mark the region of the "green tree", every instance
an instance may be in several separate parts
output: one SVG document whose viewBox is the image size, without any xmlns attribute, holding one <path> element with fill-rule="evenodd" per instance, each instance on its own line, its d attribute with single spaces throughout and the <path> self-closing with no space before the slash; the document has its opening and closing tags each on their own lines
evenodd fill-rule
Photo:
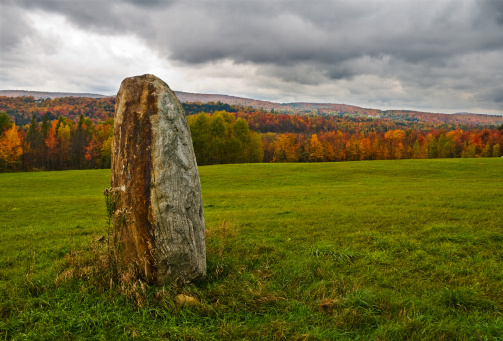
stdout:
<svg viewBox="0 0 503 341">
<path fill-rule="evenodd" d="M 469 143 L 465 142 L 465 146 L 463 152 L 462 151 L 461 157 L 466 158 L 475 158 L 477 154 L 477 149 L 476 145 L 472 144 L 467 144 Z"/>
<path fill-rule="evenodd" d="M 58 157 L 60 162 L 59 169 L 65 169 L 69 168 L 70 164 L 69 163 L 70 159 L 71 141 L 71 126 L 64 123 L 62 123 L 57 131 L 57 137 L 59 149 Z"/>
<path fill-rule="evenodd" d="M 242 118 L 238 118 L 235 122 L 233 128 L 234 133 L 237 138 L 245 145 L 249 142 L 250 136 L 250 132 L 248 122 Z"/>
<path fill-rule="evenodd" d="M 210 116 L 203 112 L 188 117 L 188 121 L 191 132 L 196 159 L 199 165 L 228 163 L 241 162 L 249 162 L 248 151 L 251 133 L 247 122 L 243 119 L 239 119 L 235 122 L 235 117 L 227 112 L 223 111 L 217 111 Z"/>
<path fill-rule="evenodd" d="M 101 168 L 110 168 L 111 166 L 112 143 L 113 138 L 114 137 L 110 137 L 104 141 L 101 147 L 100 152 L 100 164 Z"/>
<path fill-rule="evenodd" d="M 188 121 L 191 132 L 191 135 L 195 154 L 198 165 L 205 165 L 209 164 L 212 158 L 211 143 L 211 138 L 209 126 L 210 124 L 210 116 L 202 111 L 200 114 L 194 115 L 188 117 Z"/>
<path fill-rule="evenodd" d="M 33 114 L 28 131 L 26 135 L 26 142 L 28 143 L 29 147 L 27 154 L 27 167 L 30 168 L 34 167 L 38 168 L 45 167 L 45 158 L 44 160 L 45 152 L 45 147 L 44 138 L 41 131 L 40 131 L 38 123 L 36 119 L 36 115 Z"/>
<path fill-rule="evenodd" d="M 487 142 L 483 150 L 482 151 L 482 157 L 490 157 L 492 156 L 492 152 L 490 143 L 488 142 Z"/>
<path fill-rule="evenodd" d="M 437 140 L 431 133 L 429 134 L 428 134 L 425 141 L 427 148 L 427 157 L 431 159 L 432 158 L 436 158 L 438 157 L 437 150 L 438 150 L 437 145 Z"/>
<path fill-rule="evenodd" d="M 0 135 L 5 131 L 10 128 L 11 128 L 12 124 L 9 116 L 4 112 L 0 112 Z"/>
<path fill-rule="evenodd" d="M 493 149 L 492 156 L 495 157 L 499 157 L 501 153 L 500 150 L 500 146 L 499 144 L 495 144 L 493 147 Z"/>
<path fill-rule="evenodd" d="M 82 169 L 85 162 L 85 148 L 87 145 L 87 136 L 84 116 L 81 114 L 76 128 L 71 138 L 72 143 L 71 144 L 71 154 L 73 167 L 71 168 Z"/>
<path fill-rule="evenodd" d="M 260 134 L 252 132 L 251 136 L 250 137 L 250 141 L 248 147 L 248 158 L 247 162 L 254 163 L 261 162 L 263 161 L 264 153 L 262 142 L 262 138 Z"/>
<path fill-rule="evenodd" d="M 235 139 L 233 142 L 235 150 L 236 156 L 236 162 L 250 162 L 249 151 L 250 153 L 250 137 L 251 137 L 249 128 L 248 123 L 242 118 L 238 118 L 233 125 L 233 135 Z"/>
<path fill-rule="evenodd" d="M 41 126 L 41 131 L 44 139 L 46 139 L 48 134 L 49 129 L 51 128 L 51 124 L 49 120 L 49 116 L 48 113 L 45 113 L 43 117 L 42 123 Z"/>
<path fill-rule="evenodd" d="M 225 128 L 225 122 L 223 118 L 224 117 L 213 115 L 210 120 L 210 122 L 209 127 L 212 138 L 218 138 L 223 139 L 225 136 L 226 129 Z"/>
<path fill-rule="evenodd" d="M 226 124 L 226 117 L 220 112 L 215 112 L 211 117 L 209 127 L 211 137 L 211 141 L 210 145 L 212 157 L 210 164 L 217 164 L 228 163 L 229 147 L 230 147 L 226 140 L 226 131 L 227 133 Z"/>
<path fill-rule="evenodd" d="M 438 139 L 437 148 L 437 154 L 439 158 L 452 158 L 454 155 L 454 144 L 452 138 L 452 136 L 449 137 L 445 136 L 447 135 L 441 134 Z"/>
</svg>

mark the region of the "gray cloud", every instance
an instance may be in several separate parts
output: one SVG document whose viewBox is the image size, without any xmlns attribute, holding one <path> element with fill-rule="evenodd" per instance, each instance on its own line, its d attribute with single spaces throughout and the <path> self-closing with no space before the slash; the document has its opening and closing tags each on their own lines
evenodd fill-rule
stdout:
<svg viewBox="0 0 503 341">
<path fill-rule="evenodd" d="M 6 50 L 10 50 L 19 44 L 24 37 L 34 34 L 32 27 L 27 23 L 23 13 L 23 9 L 20 8 L 7 3 L 2 5 L 0 13 L 0 38 L 2 55 Z"/>
<path fill-rule="evenodd" d="M 491 20 L 493 20 L 500 25 L 503 25 L 503 2 L 499 0 L 479 0 L 478 4 L 479 4 L 481 11 L 483 11 L 481 18 Z"/>
<path fill-rule="evenodd" d="M 23 19 L 22 10 L 40 10 L 65 16 L 68 21 L 84 30 L 110 35 L 131 34 L 142 40 L 161 57 L 187 67 L 230 61 L 238 65 L 252 65 L 256 70 L 256 75 L 266 83 L 284 87 L 285 93 L 293 90 L 285 84 L 298 84 L 298 95 L 302 96 L 305 90 L 314 95 L 317 87 L 328 90 L 331 84 L 338 90 L 343 83 L 354 90 L 349 90 L 350 99 L 364 103 L 366 99 L 357 97 L 372 91 L 385 97 L 378 84 L 394 84 L 394 89 L 400 88 L 403 93 L 397 100 L 405 103 L 430 101 L 437 106 L 446 106 L 460 97 L 469 98 L 461 104 L 498 110 L 501 104 L 498 85 L 502 83 L 503 37 L 503 2 L 499 0 L 432 0 L 410 1 L 397 0 L 381 1 L 261 1 L 208 1 L 116 0 L 112 1 L 13 0 L 2 3 L 2 13 L 6 7 L 12 13 L 10 22 L 2 20 L 2 49 L 12 47 L 24 37 L 34 34 L 33 30 Z M 19 25 L 18 29 L 5 32 L 4 25 Z M 372 79 L 371 83 L 358 83 L 364 79 Z M 268 76 L 279 81 L 265 81 Z"/>
</svg>

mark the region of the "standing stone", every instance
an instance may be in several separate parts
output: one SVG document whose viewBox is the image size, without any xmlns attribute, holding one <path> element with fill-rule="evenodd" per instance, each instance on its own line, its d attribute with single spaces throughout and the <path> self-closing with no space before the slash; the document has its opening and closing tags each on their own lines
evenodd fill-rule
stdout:
<svg viewBox="0 0 503 341">
<path fill-rule="evenodd" d="M 123 260 L 127 263 L 136 262 L 140 270 L 149 281 L 159 284 L 176 281 L 186 282 L 200 280 L 206 273 L 205 226 L 199 176 L 189 127 L 182 107 L 178 99 L 165 82 L 153 75 L 148 74 L 124 79 L 116 98 L 114 135 L 112 149 L 111 182 L 113 187 L 119 189 L 120 195 L 117 210 L 129 210 L 126 224 L 121 233 L 124 246 Z"/>
</svg>

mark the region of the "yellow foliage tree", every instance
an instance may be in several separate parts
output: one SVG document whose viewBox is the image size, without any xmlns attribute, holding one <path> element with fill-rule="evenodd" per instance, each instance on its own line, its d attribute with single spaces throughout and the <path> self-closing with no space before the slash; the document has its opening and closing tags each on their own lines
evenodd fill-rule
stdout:
<svg viewBox="0 0 503 341">
<path fill-rule="evenodd" d="M 23 142 L 18 133 L 17 127 L 13 124 L 10 128 L 8 128 L 0 138 L 0 169 L 10 170 L 14 170 L 18 168 L 23 151 L 22 146 L 22 142 Z"/>
<path fill-rule="evenodd" d="M 309 149 L 310 147 L 309 154 L 309 161 L 314 162 L 318 162 L 323 161 L 324 155 L 324 149 L 318 138 L 316 134 L 313 134 L 310 140 Z"/>
<path fill-rule="evenodd" d="M 278 137 L 274 143 L 275 145 L 275 149 L 273 158 L 273 162 L 294 162 L 298 161 L 296 153 L 296 145 L 295 136 L 290 133 L 286 134 L 282 134 Z"/>
</svg>

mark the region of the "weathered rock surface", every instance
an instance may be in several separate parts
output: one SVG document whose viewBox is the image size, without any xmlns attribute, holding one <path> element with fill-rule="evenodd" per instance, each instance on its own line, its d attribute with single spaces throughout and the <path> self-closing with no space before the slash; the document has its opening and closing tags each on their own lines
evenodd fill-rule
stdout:
<svg viewBox="0 0 503 341">
<path fill-rule="evenodd" d="M 112 186 L 120 189 L 120 197 L 117 210 L 130 210 L 122 235 L 125 262 L 136 262 L 141 270 L 150 281 L 160 284 L 175 281 L 197 281 L 206 275 L 206 258 L 204 217 L 199 176 L 189 128 L 180 102 L 164 81 L 152 75 L 143 75 L 124 79 L 116 98 L 115 119 L 111 173 Z"/>
</svg>

